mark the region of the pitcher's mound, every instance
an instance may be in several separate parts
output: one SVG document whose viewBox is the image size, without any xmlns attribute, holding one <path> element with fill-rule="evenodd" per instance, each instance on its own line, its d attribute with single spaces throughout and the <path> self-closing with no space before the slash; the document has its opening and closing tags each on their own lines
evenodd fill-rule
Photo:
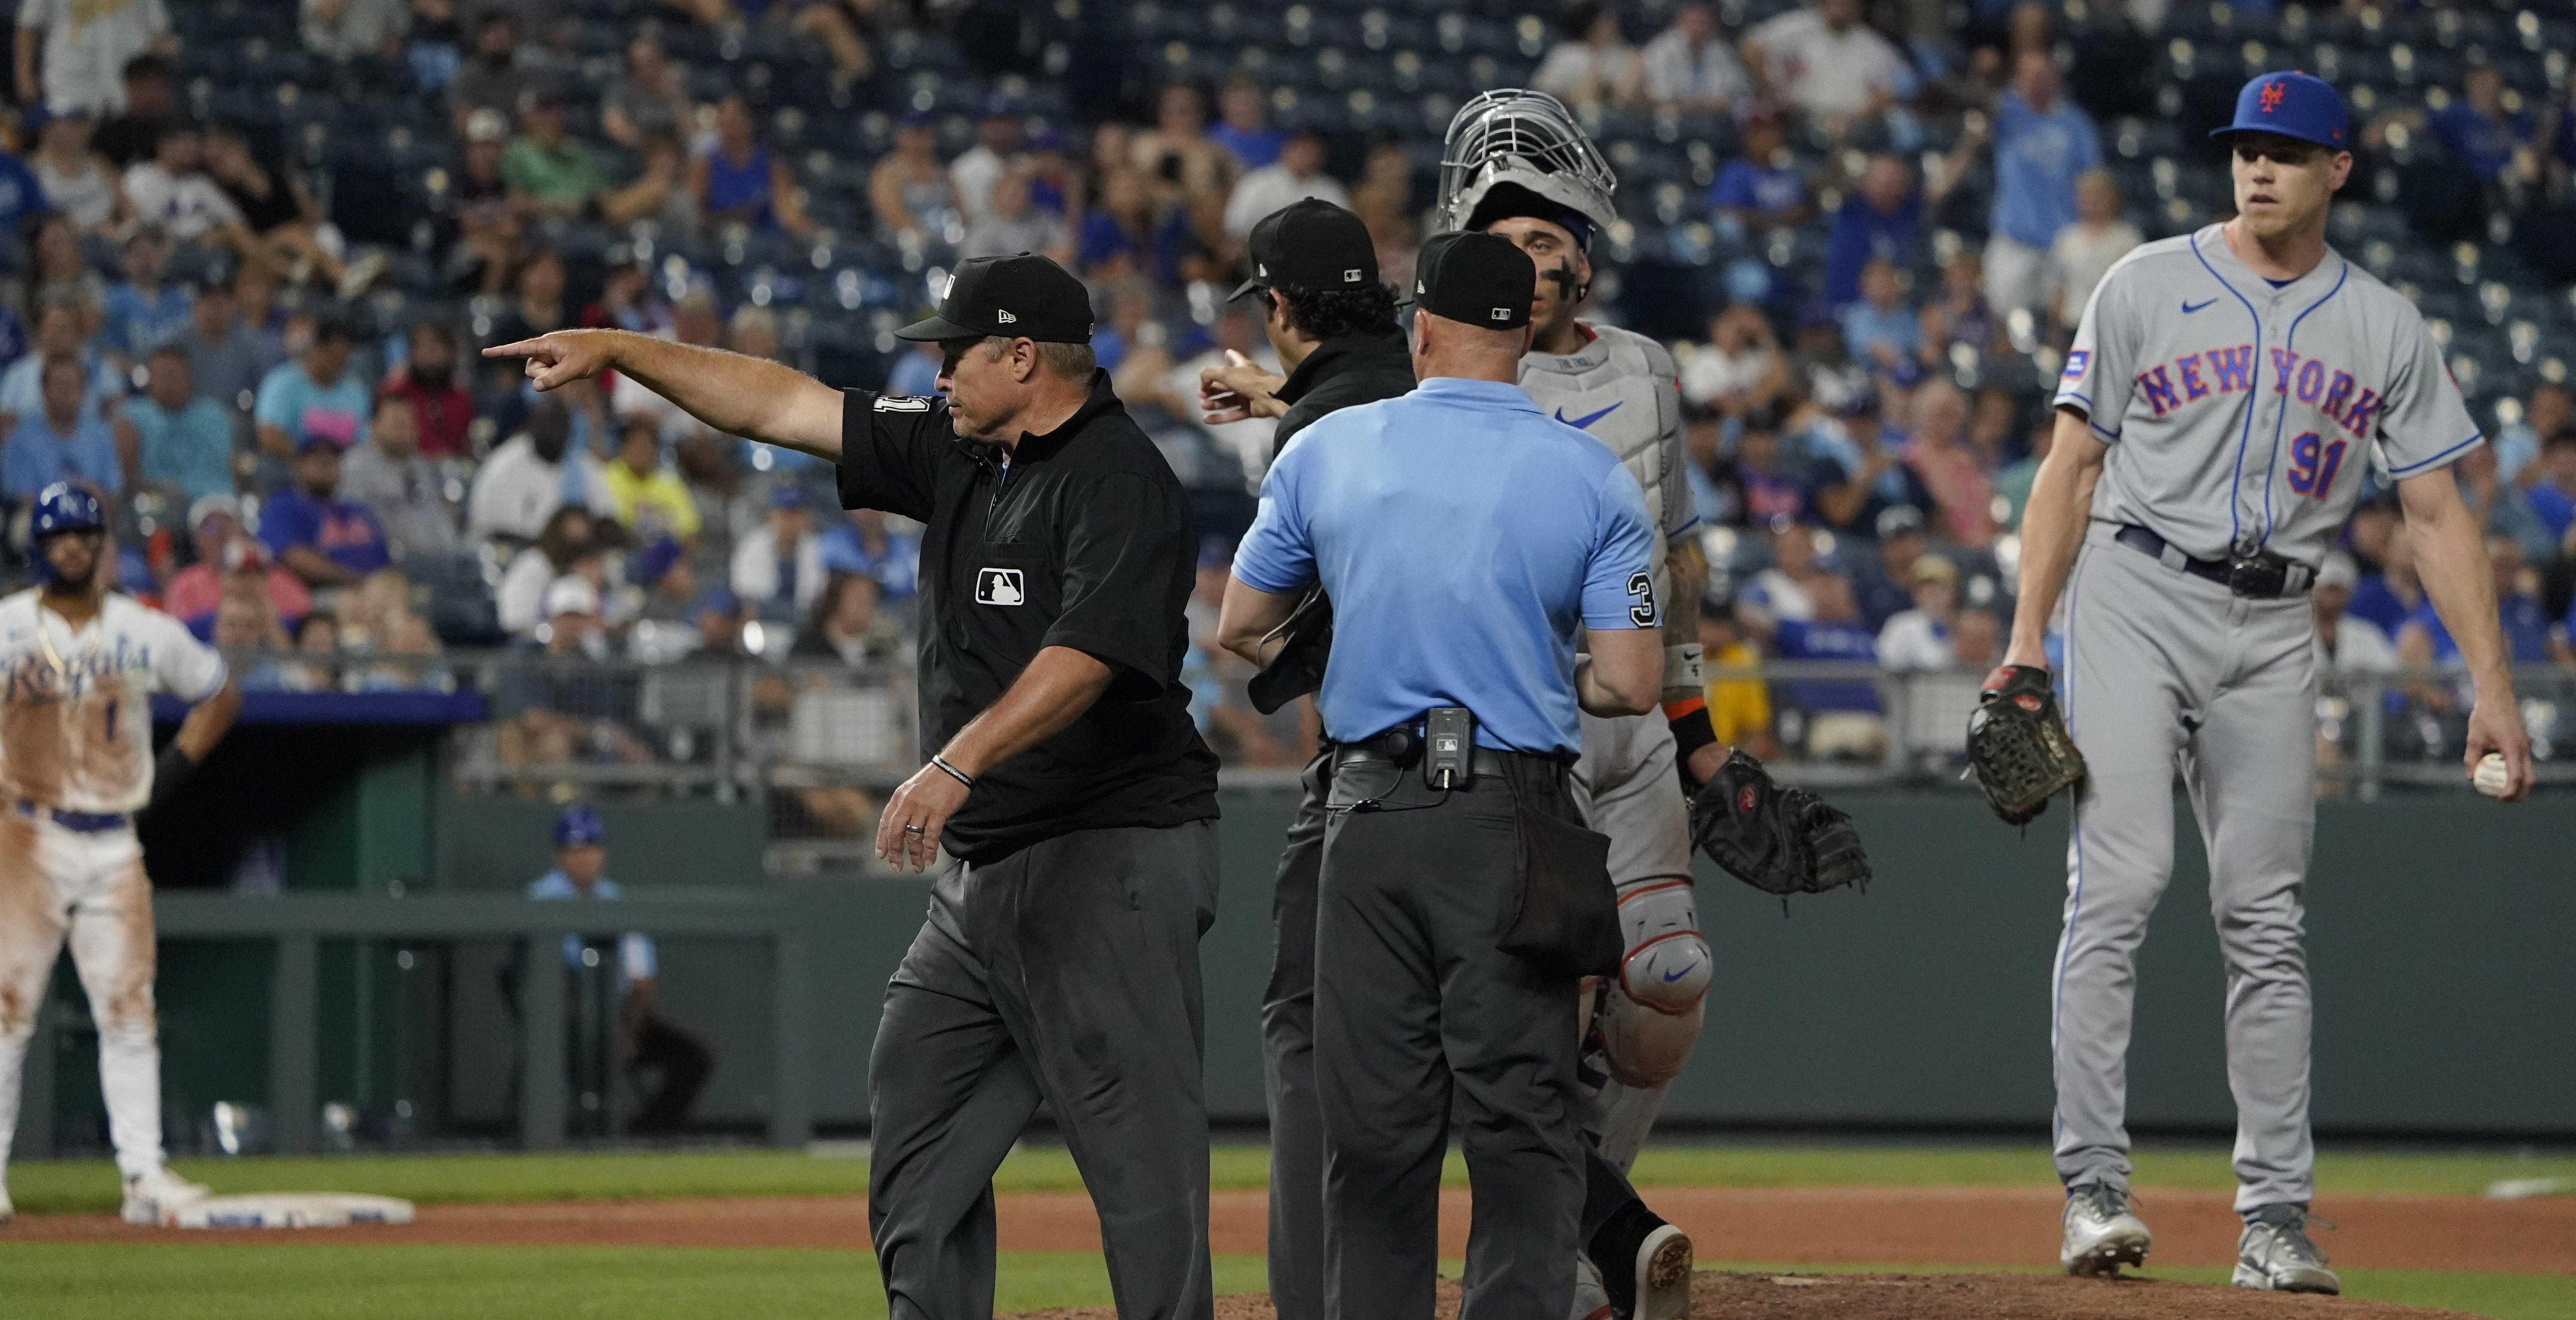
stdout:
<svg viewBox="0 0 2576 1320">
<path fill-rule="evenodd" d="M 1761 1275 L 1705 1271 L 1694 1276 L 1693 1320 L 2286 1320 L 2475 1320 L 2465 1314 L 2338 1298 L 2265 1293 L 2223 1287 L 2137 1279 L 2106 1281 L 2037 1274 L 1853 1275 Z M 1245 1294 L 1217 1299 L 1217 1320 L 1274 1320 L 1267 1295 Z M 1029 1312 L 1012 1320 L 1115 1320 L 1114 1311 L 1103 1309 Z M 1458 1284 L 1446 1278 L 1439 1283 L 1438 1318 L 1453 1320 L 1459 1308 Z"/>
</svg>

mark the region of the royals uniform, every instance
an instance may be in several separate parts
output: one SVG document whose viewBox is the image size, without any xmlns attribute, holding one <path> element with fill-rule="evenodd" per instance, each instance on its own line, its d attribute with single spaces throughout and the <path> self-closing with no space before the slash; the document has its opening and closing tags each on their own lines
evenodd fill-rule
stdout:
<svg viewBox="0 0 2576 1320">
<path fill-rule="evenodd" d="M 0 894 L 0 1168 L 4 1168 L 17 1117 L 23 1066 L 50 970 L 67 939 L 98 1028 L 101 1083 L 120 1170 L 129 1180 L 159 1170 L 163 1163 L 154 989 L 155 943 L 150 890 L 131 816 L 150 799 L 153 777 L 151 695 L 167 691 L 192 704 L 216 695 L 227 679 L 223 659 L 176 620 L 120 594 L 106 594 L 91 622 L 74 630 L 30 588 L 0 600 Z"/>
<path fill-rule="evenodd" d="M 2243 266 L 2217 226 L 2139 247 L 2107 273 L 2084 313 L 2055 397 L 2108 446 L 2084 540 L 2064 592 L 2065 720 L 2090 772 L 2076 799 L 2063 932 L 2053 975 L 2052 1040 L 2057 1091 L 2055 1163 L 2069 1188 L 2096 1182 L 2126 1190 L 2125 1065 L 2135 986 L 2135 953 L 2173 864 L 2172 779 L 2179 764 L 2207 845 L 2213 906 L 2228 971 L 2225 1026 L 2229 1078 L 2240 1116 L 2235 1155 L 2240 1212 L 2309 1201 L 2313 1152 L 2309 1124 L 2310 991 L 2302 944 L 2302 894 L 2314 823 L 2314 631 L 2305 589 L 2374 464 L 2398 479 L 2439 471 L 2482 440 L 2415 306 L 2331 249 L 2309 273 L 2279 286 Z M 2256 599 L 2203 575 L 2213 562 L 2262 549 L 2291 560 L 2287 593 Z"/>
<path fill-rule="evenodd" d="M 1636 717 L 1581 717 L 1583 752 L 1572 781 L 1577 802 L 1594 828 L 1610 838 L 1610 872 L 1618 888 L 1627 951 L 1618 983 L 1594 1026 L 1582 1068 L 1585 1128 L 1599 1140 L 1604 1157 L 1624 1171 L 1632 1164 L 1697 1034 L 1711 970 L 1708 950 L 1698 933 L 1691 883 L 1691 843 L 1672 734 L 1664 714 L 1653 712 Z M 1577 324 L 1587 341 L 1575 354 L 1528 353 L 1522 360 L 1518 383 L 1552 417 L 1586 431 L 1616 454 L 1645 491 L 1648 508 L 1666 539 L 1686 534 L 1697 520 L 1686 480 L 1677 363 L 1661 343 L 1622 328 Z M 1668 601 L 1671 584 L 1663 555 L 1657 555 L 1652 570 L 1656 597 Z M 1608 1033 L 1623 1039 L 1605 1050 Z M 1649 1030 L 1629 1030 L 1641 1019 Z"/>
</svg>

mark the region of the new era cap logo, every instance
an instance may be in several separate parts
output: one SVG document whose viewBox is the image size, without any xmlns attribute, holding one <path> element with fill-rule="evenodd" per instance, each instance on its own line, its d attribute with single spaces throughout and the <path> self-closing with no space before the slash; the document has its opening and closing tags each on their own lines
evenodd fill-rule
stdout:
<svg viewBox="0 0 2576 1320">
<path fill-rule="evenodd" d="M 975 598 L 978 603 L 1002 606 L 1017 606 L 1024 603 L 1023 578 L 1021 569 L 986 567 L 979 570 Z"/>
<path fill-rule="evenodd" d="M 1006 310 L 997 310 L 996 315 L 998 323 L 1007 324 L 1015 324 L 1018 318 Z"/>
<path fill-rule="evenodd" d="M 1348 268 L 1343 271 L 1343 278 L 1346 283 L 1355 283 L 1360 281 L 1362 277 L 1362 271 L 1358 268 Z"/>
<path fill-rule="evenodd" d="M 2284 98 L 2285 92 L 2283 84 L 2275 83 L 2265 87 L 2259 94 L 2260 109 L 2265 113 L 2270 113 L 2276 110 Z"/>
<path fill-rule="evenodd" d="M 939 297 L 944 301 L 953 293 L 956 277 L 953 273 L 947 277 Z"/>
<path fill-rule="evenodd" d="M 1257 276 L 1267 278 L 1268 274 L 1266 263 L 1257 264 L 1256 271 Z"/>
<path fill-rule="evenodd" d="M 1511 309 L 1507 308 L 1492 308 L 1489 319 L 1496 321 L 1504 321 L 1510 319 Z"/>
</svg>

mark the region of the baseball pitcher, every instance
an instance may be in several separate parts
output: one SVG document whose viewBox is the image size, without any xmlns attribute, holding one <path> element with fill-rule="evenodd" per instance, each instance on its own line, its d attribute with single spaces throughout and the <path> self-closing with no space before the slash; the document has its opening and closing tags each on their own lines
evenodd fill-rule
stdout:
<svg viewBox="0 0 2576 1320">
<path fill-rule="evenodd" d="M 99 568 L 109 552 L 100 502 L 88 490 L 57 482 L 39 492 L 30 527 L 47 583 L 0 599 L 0 842 L 0 1176 L 17 1119 L 23 1066 L 51 967 L 67 940 L 100 1035 L 100 1077 L 124 1192 L 121 1215 L 129 1223 L 149 1225 L 208 1191 L 171 1174 L 164 1161 L 154 989 L 155 941 L 150 888 L 131 817 L 166 794 L 211 751 L 238 713 L 239 695 L 218 653 L 195 640 L 177 620 L 100 586 Z M 151 695 L 170 691 L 195 706 L 156 766 L 151 749 Z M 13 1208 L 0 1185 L 0 1223 Z"/>
<path fill-rule="evenodd" d="M 2108 1275 L 2145 1260 L 2151 1235 L 2129 1206 L 2125 1082 L 2138 946 L 2173 863 L 2172 781 L 2179 767 L 2204 837 L 2227 979 L 2225 1049 L 2238 1114 L 2239 1287 L 2333 1293 L 2340 1283 L 2305 1233 L 2314 1159 L 2309 1120 L 2310 987 L 2304 958 L 2302 890 L 2312 850 L 2315 780 L 2313 621 L 2305 594 L 2373 465 L 2395 480 L 2425 587 L 2477 684 L 2466 760 L 2499 752 L 2509 773 L 2501 797 L 2518 800 L 2530 785 L 2529 746 L 2508 678 L 2492 581 L 2476 523 L 2446 468 L 2483 441 L 2415 306 L 2326 245 L 2327 206 L 2351 169 L 2348 114 L 2333 87 L 2307 74 L 2271 73 L 2246 85 L 2227 128 L 2236 218 L 2134 250 L 2107 274 L 2088 303 L 2058 386 L 2055 437 L 2028 504 L 2013 641 L 1972 731 L 1972 765 L 2006 817 L 2044 808 L 2049 789 L 2076 782 L 2062 934 L 2051 975 L 2056 1169 L 2068 1189 L 2061 1260 L 2072 1273 Z M 2063 596 L 2063 718 L 2075 755 L 2058 747 L 2042 642 Z"/>
</svg>

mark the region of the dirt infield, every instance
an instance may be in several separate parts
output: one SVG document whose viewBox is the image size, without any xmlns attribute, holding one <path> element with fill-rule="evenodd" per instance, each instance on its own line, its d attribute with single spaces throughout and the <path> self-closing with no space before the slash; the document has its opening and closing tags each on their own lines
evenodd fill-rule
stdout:
<svg viewBox="0 0 2576 1320">
<path fill-rule="evenodd" d="M 2060 1198 L 2051 1188 L 1648 1188 L 1648 1202 L 1692 1235 L 1702 1261 L 1766 1261 L 1828 1264 L 2054 1266 Z M 270 1241 L 868 1249 L 866 1206 L 861 1198 L 756 1197 L 421 1207 L 416 1225 L 266 1234 Z M 2318 1235 L 2321 1246 L 2343 1267 L 2576 1275 L 2576 1197 L 2502 1201 L 2438 1197 L 2346 1197 L 2321 1199 L 2318 1210 L 2341 1227 Z M 2150 1189 L 2140 1193 L 2140 1210 L 2156 1232 L 2154 1263 L 2171 1266 L 2231 1265 L 2238 1224 L 2224 1193 Z M 1098 1250 L 1097 1224 L 1086 1196 L 1078 1193 L 1023 1193 L 1000 1198 L 999 1238 L 1005 1250 Z M 158 1241 L 223 1235 L 132 1228 L 107 1215 L 26 1215 L 0 1233 L 0 1240 Z M 1211 1245 L 1220 1254 L 1259 1254 L 1266 1250 L 1264 1193 L 1238 1190 L 1212 1196 Z M 1469 1206 L 1463 1188 L 1443 1193 L 1443 1254 L 1463 1255 Z"/>
<path fill-rule="evenodd" d="M 2463 1313 L 2334 1298 L 2275 1295 L 2211 1286 L 2128 1280 L 2115 1283 L 2041 1275 L 1767 1275 L 1703 1272 L 1694 1278 L 1692 1313 L 1695 1320 L 1998 1320 L 2342 1320 L 2474 1320 Z M 1216 1320 L 1274 1320 L 1267 1296 L 1255 1294 L 1218 1298 Z M 1009 1320 L 1116 1320 L 1113 1310 L 1083 1310 L 1026 1312 Z M 1442 1280 L 1437 1315 L 1445 1320 L 1457 1315 L 1459 1296 L 1455 1281 Z"/>
</svg>

